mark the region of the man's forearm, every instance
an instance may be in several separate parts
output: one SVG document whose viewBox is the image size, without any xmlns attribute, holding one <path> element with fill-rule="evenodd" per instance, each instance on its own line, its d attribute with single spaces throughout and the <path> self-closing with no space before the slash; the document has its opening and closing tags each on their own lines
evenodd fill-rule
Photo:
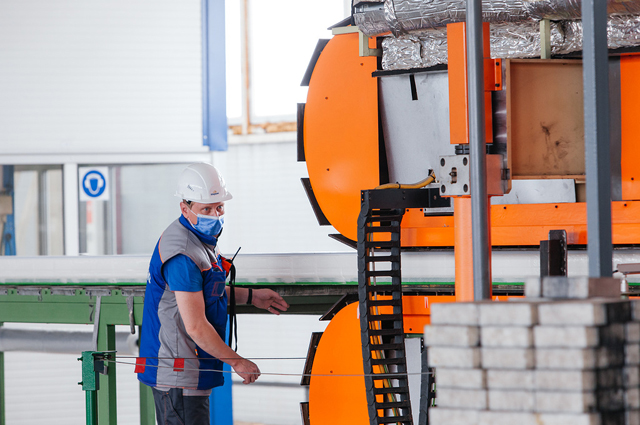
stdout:
<svg viewBox="0 0 640 425">
<path fill-rule="evenodd" d="M 241 288 L 235 287 L 235 292 L 236 304 L 239 305 L 247 304 L 248 298 L 249 289 L 247 288 Z M 228 299 L 230 299 L 230 288 L 228 285 L 226 288 Z"/>
<path fill-rule="evenodd" d="M 187 329 L 189 336 L 193 339 L 196 344 L 209 354 L 214 357 L 219 359 L 233 367 L 236 362 L 242 358 L 229 347 L 222 339 L 213 326 L 207 323 L 203 323 L 193 329 Z"/>
</svg>

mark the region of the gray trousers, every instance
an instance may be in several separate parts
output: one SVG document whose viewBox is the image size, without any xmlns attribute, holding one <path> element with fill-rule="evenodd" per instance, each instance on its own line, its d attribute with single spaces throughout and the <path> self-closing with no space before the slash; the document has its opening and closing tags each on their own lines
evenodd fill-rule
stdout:
<svg viewBox="0 0 640 425">
<path fill-rule="evenodd" d="M 156 417 L 158 425 L 210 425 L 209 402 L 209 396 L 187 396 L 183 395 L 183 390 L 179 388 L 173 388 L 168 391 L 160 391 L 155 388 L 152 388 L 155 403 Z"/>
</svg>

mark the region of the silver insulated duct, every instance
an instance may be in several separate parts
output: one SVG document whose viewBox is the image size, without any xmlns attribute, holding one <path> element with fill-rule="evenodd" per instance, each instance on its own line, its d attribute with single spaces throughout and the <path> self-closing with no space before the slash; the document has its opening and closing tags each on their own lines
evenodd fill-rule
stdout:
<svg viewBox="0 0 640 425">
<path fill-rule="evenodd" d="M 354 3 L 354 20 L 362 32 L 369 36 L 379 35 L 390 32 L 396 37 L 432 28 L 443 27 L 450 23 L 459 22 L 466 20 L 466 0 L 447 0 L 443 1 L 429 0 L 375 0 L 365 1 L 359 0 Z M 581 0 L 482 0 L 483 21 L 492 23 L 519 22 L 544 19 L 557 20 L 576 20 L 581 18 Z M 608 0 L 608 14 L 613 15 L 631 15 L 640 14 L 640 0 Z"/>
<path fill-rule="evenodd" d="M 581 0 L 528 0 L 523 2 L 526 10 L 532 18 L 537 19 L 564 20 L 574 20 L 581 19 Z M 640 1 L 634 0 L 607 0 L 607 11 L 609 15 L 627 15 L 640 14 Z"/>
<path fill-rule="evenodd" d="M 382 65 L 383 70 L 393 70 L 430 67 L 435 65 L 447 63 L 447 49 L 446 26 L 429 28 L 397 36 L 385 37 L 382 43 L 383 52 Z M 491 57 L 500 58 L 531 58 L 540 56 L 540 27 L 538 21 L 532 19 L 520 22 L 492 23 L 490 37 Z M 608 19 L 608 45 L 610 49 L 640 46 L 640 15 L 611 15 Z M 582 49 L 582 24 L 580 20 L 551 21 L 551 46 L 553 55 L 568 54 Z M 640 5 L 640 0 L 628 0 L 625 10 L 632 10 L 633 4 Z M 546 3 L 547 0 L 534 1 L 531 3 Z M 564 1 L 569 4 L 575 1 Z"/>
<path fill-rule="evenodd" d="M 449 0 L 445 1 L 423 0 L 384 0 L 384 2 L 376 1 L 364 2 L 360 1 L 354 7 L 354 20 L 362 32 L 369 36 L 377 35 L 389 32 L 396 36 L 426 29 L 442 27 L 450 23 L 465 21 L 466 15 L 466 0 Z M 521 0 L 484 0 L 482 4 L 483 10 L 483 20 L 489 22 L 516 22 L 529 19 L 528 15 Z"/>
</svg>

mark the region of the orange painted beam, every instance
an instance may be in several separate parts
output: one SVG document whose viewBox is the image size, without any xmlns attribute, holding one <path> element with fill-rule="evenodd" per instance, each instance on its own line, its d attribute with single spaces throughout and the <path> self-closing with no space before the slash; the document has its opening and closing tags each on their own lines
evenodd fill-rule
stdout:
<svg viewBox="0 0 640 425">
<path fill-rule="evenodd" d="M 529 204 L 495 205 L 491 207 L 491 237 L 493 246 L 538 246 L 541 240 L 547 240 L 549 230 L 566 229 L 569 244 L 587 244 L 586 203 L 559 203 L 557 204 Z M 402 247 L 434 246 L 451 247 L 455 245 L 454 226 L 454 217 L 420 217 L 416 215 L 402 222 Z M 612 235 L 614 244 L 640 244 L 640 201 L 617 201 L 612 203 Z"/>
<path fill-rule="evenodd" d="M 626 55 L 620 57 L 621 131 L 621 183 L 623 200 L 640 200 L 640 170 L 638 163 L 640 156 L 640 114 L 640 72 L 640 55 Z"/>
<path fill-rule="evenodd" d="M 466 26 L 464 22 L 447 24 L 448 73 L 449 89 L 450 136 L 450 144 L 467 144 L 469 139 L 468 116 L 468 104 L 466 34 Z M 501 86 L 501 77 L 497 81 L 494 69 L 496 61 L 490 60 L 490 52 L 489 23 L 484 22 L 483 27 L 483 54 L 485 58 L 485 89 L 495 90 Z M 492 125 L 491 92 L 486 90 L 485 97 L 486 141 L 493 140 Z"/>
<path fill-rule="evenodd" d="M 456 296 L 435 295 L 433 296 L 403 296 L 403 321 L 405 333 L 410 334 L 422 333 L 425 325 L 430 324 L 431 306 L 435 303 L 447 303 L 456 302 Z M 492 301 L 505 301 L 512 299 L 525 298 L 521 296 L 492 296 Z"/>
<path fill-rule="evenodd" d="M 455 214 L 454 217 L 454 235 L 455 241 L 454 245 L 455 259 L 455 287 L 456 301 L 461 302 L 474 301 L 473 266 L 472 227 L 471 206 L 471 198 L 465 197 L 453 197 Z"/>
</svg>

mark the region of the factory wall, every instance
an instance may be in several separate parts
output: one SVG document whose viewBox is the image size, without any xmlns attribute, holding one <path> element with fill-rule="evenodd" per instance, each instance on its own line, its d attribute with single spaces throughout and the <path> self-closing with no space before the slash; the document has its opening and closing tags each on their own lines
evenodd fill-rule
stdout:
<svg viewBox="0 0 640 425">
<path fill-rule="evenodd" d="M 228 151 L 213 153 L 213 161 L 223 173 L 234 199 L 228 202 L 224 234 L 220 241 L 222 252 L 233 253 L 241 245 L 242 253 L 268 253 L 346 251 L 352 250 L 328 237 L 327 233 L 335 233 L 333 227 L 319 227 L 299 179 L 306 175 L 305 163 L 295 162 L 296 146 L 289 135 L 283 134 L 280 140 L 264 143 L 231 143 Z M 298 386 L 301 377 L 271 374 L 301 374 L 306 354 L 311 332 L 324 330 L 327 322 L 318 322 L 318 316 L 287 316 L 241 315 L 239 319 L 239 353 L 248 357 L 273 357 L 285 359 L 256 361 L 265 374 L 259 381 L 263 385 L 245 386 L 233 377 L 234 420 L 277 425 L 296 425 L 301 423 L 299 403 L 307 400 L 306 388 Z M 84 424 L 84 395 L 77 383 L 81 377 L 80 363 L 75 355 L 24 353 L 9 352 L 5 354 L 7 423 L 18 425 L 28 425 L 46 422 L 52 424 Z M 94 206 L 93 211 L 109 212 L 114 208 L 109 204 L 118 199 L 121 223 L 110 227 L 108 231 L 118 231 L 123 253 L 149 255 L 161 232 L 179 213 L 175 191 L 175 179 L 186 164 L 112 166 L 112 176 L 120 174 L 119 195 L 100 208 Z M 138 386 L 132 366 L 118 365 L 118 420 L 120 424 L 138 424 Z M 51 325 L 4 324 L 10 328 L 38 328 L 51 329 Z M 37 204 L 36 195 L 25 195 L 21 205 Z M 33 181 L 36 177 L 26 173 L 25 187 L 37 186 Z M 77 330 L 78 326 L 58 326 L 54 328 Z M 102 227 L 100 231 L 103 238 L 108 228 Z M 92 326 L 80 327 L 89 332 Z M 31 408 L 37 402 L 39 409 Z M 33 233 L 30 240 L 38 239 Z M 25 223 L 25 231 L 31 228 Z"/>
<path fill-rule="evenodd" d="M 0 142 L 3 154 L 21 153 L 36 154 L 74 152 L 148 152 L 202 150 L 201 27 L 200 0 L 130 2 L 125 0 L 90 2 L 75 0 L 44 1 L 40 0 L 8 0 L 0 2 L 0 131 Z"/>
<path fill-rule="evenodd" d="M 231 140 L 228 152 L 210 152 L 202 145 L 201 30 L 200 0 L 128 2 L 124 0 L 88 3 L 78 0 L 7 0 L 0 3 L 0 164 L 14 168 L 17 255 L 21 256 L 62 255 L 66 252 L 64 216 L 77 204 L 66 199 L 68 165 L 108 167 L 111 195 L 108 201 L 77 201 L 80 255 L 139 254 L 150 255 L 162 230 L 179 215 L 178 199 L 173 196 L 177 175 L 193 158 L 214 163 L 222 171 L 235 199 L 228 203 L 225 232 L 220 244 L 224 253 L 233 253 L 241 245 L 243 253 L 346 251 L 350 249 L 326 236 L 335 230 L 318 226 L 299 179 L 307 175 L 304 163 L 296 163 L 295 135 L 287 134 L 238 143 Z M 21 425 L 41 423 L 60 424 L 84 424 L 84 395 L 77 383 L 81 378 L 78 356 L 11 352 L 5 354 L 7 423 Z M 301 374 L 304 360 L 257 361 L 264 373 L 261 386 L 233 386 L 235 420 L 278 425 L 301 424 L 298 403 L 306 400 L 306 389 L 297 386 L 300 377 L 275 375 L 271 373 Z M 249 357 L 305 357 L 311 331 L 322 331 L 326 325 L 315 316 L 243 316 L 239 318 L 239 353 Z M 138 424 L 138 384 L 130 366 L 118 365 L 118 420 L 120 424 Z M 6 324 L 7 328 L 51 328 L 51 325 Z M 152 163 L 160 154 L 171 154 L 171 158 Z M 54 329 L 77 330 L 76 326 L 56 325 Z"/>
<path fill-rule="evenodd" d="M 232 253 L 242 246 L 241 253 L 272 253 L 346 251 L 351 249 L 328 237 L 327 233 L 337 233 L 331 226 L 319 227 L 300 180 L 307 173 L 305 163 L 296 163 L 296 145 L 288 134 L 283 134 L 280 138 L 268 143 L 231 143 L 228 152 L 213 152 L 212 161 L 220 170 L 234 198 L 226 203 L 225 229 L 220 240 L 221 251 Z M 121 248 L 117 253 L 138 255 L 151 253 L 158 237 L 164 228 L 179 215 L 179 199 L 175 197 L 176 179 L 186 164 L 163 164 L 157 165 L 123 166 L 115 167 L 118 171 L 118 193 L 113 202 L 119 202 L 116 228 L 112 229 L 120 241 Z"/>
</svg>

